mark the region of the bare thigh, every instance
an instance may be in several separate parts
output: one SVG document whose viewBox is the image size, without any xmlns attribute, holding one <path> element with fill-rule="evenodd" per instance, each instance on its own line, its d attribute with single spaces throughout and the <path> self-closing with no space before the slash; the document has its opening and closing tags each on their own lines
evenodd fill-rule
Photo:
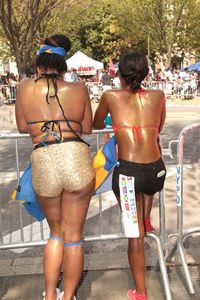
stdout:
<svg viewBox="0 0 200 300">
<path fill-rule="evenodd" d="M 93 194 L 95 182 L 94 178 L 90 183 L 80 190 L 72 192 L 63 191 L 62 195 L 62 199 L 61 203 L 62 207 L 62 211 L 61 216 L 62 222 L 61 226 L 64 233 L 64 238 L 66 243 L 69 242 L 78 240 L 82 239 L 82 233 L 86 218 L 87 213 L 91 198 Z"/>
<path fill-rule="evenodd" d="M 144 236 L 144 232 L 143 217 L 143 202 L 142 193 L 137 193 L 136 196 L 136 203 L 137 209 L 138 223 L 140 235 L 140 237 L 143 237 Z M 121 202 L 119 197 L 116 197 L 119 204 L 120 209 L 121 211 Z"/>
<path fill-rule="evenodd" d="M 56 235 L 60 235 L 61 233 L 61 195 L 60 195 L 56 197 L 45 197 L 37 194 L 37 199 L 44 214 L 50 227 L 51 233 L 52 234 Z"/>
</svg>

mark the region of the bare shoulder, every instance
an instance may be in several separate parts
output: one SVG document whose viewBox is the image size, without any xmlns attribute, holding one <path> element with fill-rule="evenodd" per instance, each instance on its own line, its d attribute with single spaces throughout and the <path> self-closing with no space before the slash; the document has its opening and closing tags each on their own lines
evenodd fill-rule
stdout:
<svg viewBox="0 0 200 300">
<path fill-rule="evenodd" d="M 110 99 L 114 98 L 118 95 L 120 94 L 120 90 L 115 90 L 109 89 L 111 90 L 107 90 L 103 92 L 102 97 L 104 97 L 106 99 Z"/>
<path fill-rule="evenodd" d="M 18 86 L 19 89 L 28 87 L 34 83 L 34 79 L 29 78 L 25 78 L 21 80 Z"/>
<path fill-rule="evenodd" d="M 82 90 L 87 89 L 87 87 L 84 82 L 65 82 L 67 81 L 64 82 L 65 86 L 67 86 L 71 88 Z"/>
<path fill-rule="evenodd" d="M 165 98 L 165 95 L 163 91 L 161 90 L 145 90 L 145 93 L 149 94 L 151 97 L 155 97 L 162 100 Z"/>
</svg>

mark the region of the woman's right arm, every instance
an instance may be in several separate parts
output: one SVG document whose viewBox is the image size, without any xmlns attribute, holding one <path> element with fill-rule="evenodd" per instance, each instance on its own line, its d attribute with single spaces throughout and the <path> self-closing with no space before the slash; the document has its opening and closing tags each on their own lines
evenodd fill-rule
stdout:
<svg viewBox="0 0 200 300">
<path fill-rule="evenodd" d="M 17 93 L 15 105 L 15 114 L 17 126 L 19 132 L 22 133 L 29 133 L 29 129 L 28 126 L 24 117 L 23 108 L 21 100 L 22 96 L 22 92 L 24 88 L 25 82 L 25 80 L 20 82 L 17 88 Z"/>
<path fill-rule="evenodd" d="M 94 122 L 93 124 L 95 128 L 100 129 L 104 129 L 106 127 L 105 120 L 106 117 L 109 112 L 107 102 L 107 95 L 108 91 L 107 91 L 103 93 L 101 97 L 100 102 L 96 110 L 94 118 Z"/>
</svg>

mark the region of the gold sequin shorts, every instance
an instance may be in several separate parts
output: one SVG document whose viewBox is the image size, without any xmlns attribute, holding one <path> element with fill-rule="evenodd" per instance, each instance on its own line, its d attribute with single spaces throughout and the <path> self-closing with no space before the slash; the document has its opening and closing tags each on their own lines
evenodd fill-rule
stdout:
<svg viewBox="0 0 200 300">
<path fill-rule="evenodd" d="M 95 174 L 90 156 L 89 147 L 82 142 L 72 141 L 54 144 L 39 148 L 33 151 L 31 155 L 32 171 L 32 180 L 34 189 L 37 194 L 47 197 L 55 197 L 59 195 L 63 190 L 71 192 L 76 191 L 81 189 L 89 183 L 95 176 Z"/>
</svg>

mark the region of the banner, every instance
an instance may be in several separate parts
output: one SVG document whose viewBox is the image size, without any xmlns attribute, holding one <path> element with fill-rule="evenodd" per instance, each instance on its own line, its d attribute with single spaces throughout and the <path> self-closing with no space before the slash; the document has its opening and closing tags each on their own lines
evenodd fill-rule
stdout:
<svg viewBox="0 0 200 300">
<path fill-rule="evenodd" d="M 119 178 L 120 196 L 121 205 L 122 211 L 122 217 L 124 228 L 124 232 L 126 237 L 131 238 L 135 238 L 139 237 L 139 228 L 138 223 L 137 210 L 135 192 L 135 188 L 134 186 L 135 182 L 135 178 L 133 177 L 127 176 L 120 174 Z"/>
</svg>

